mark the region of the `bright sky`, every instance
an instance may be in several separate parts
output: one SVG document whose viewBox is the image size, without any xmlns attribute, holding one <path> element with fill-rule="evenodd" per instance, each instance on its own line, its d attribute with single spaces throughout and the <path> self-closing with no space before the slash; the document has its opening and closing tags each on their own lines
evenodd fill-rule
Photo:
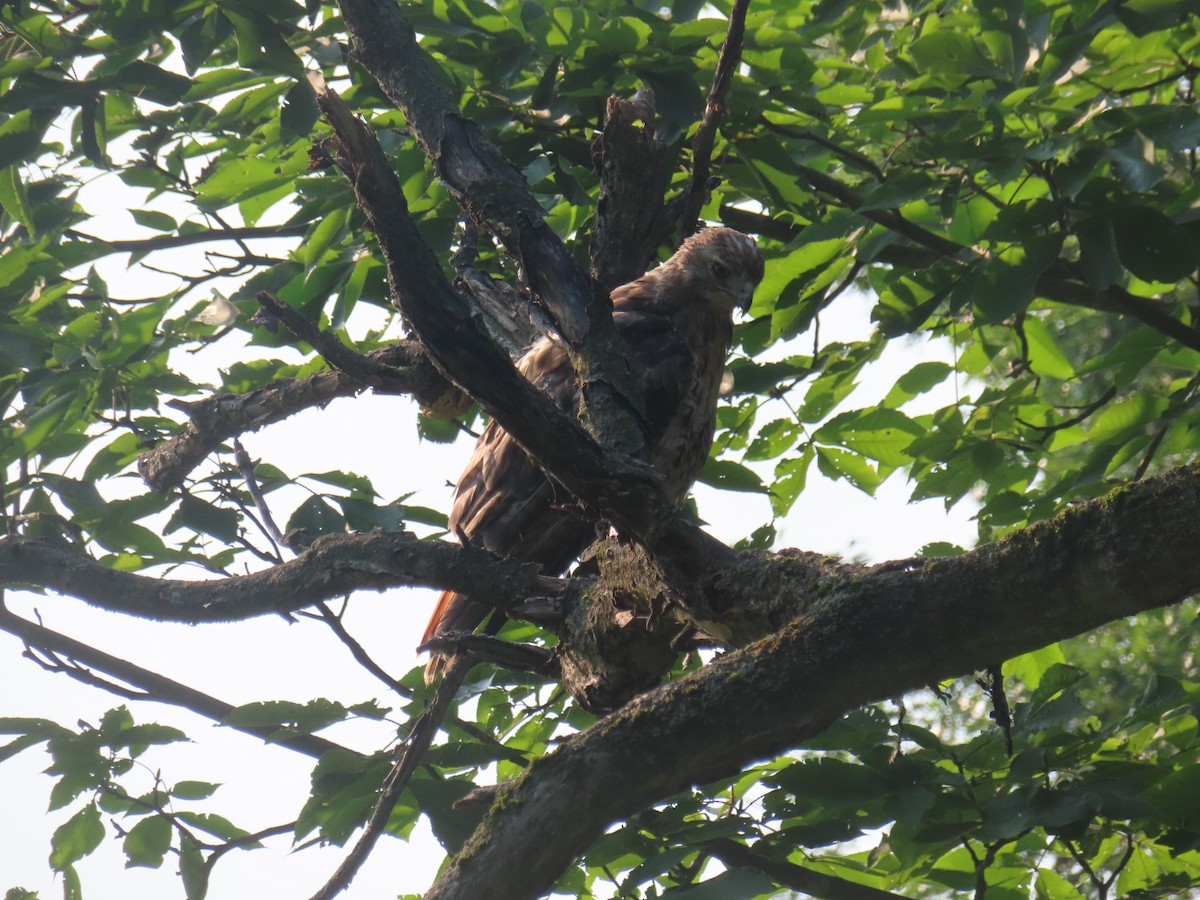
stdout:
<svg viewBox="0 0 1200 900">
<path fill-rule="evenodd" d="M 305 700 L 321 696 L 352 703 L 374 697 L 391 706 L 381 687 L 319 623 L 272 618 L 231 625 L 177 626 L 149 623 L 91 609 L 77 600 L 9 594 L 10 607 L 24 616 L 37 612 L 49 627 L 234 704 L 273 699 Z M 368 475 L 386 499 L 417 489 L 413 502 L 446 510 L 453 482 L 471 449 L 467 438 L 448 446 L 418 442 L 414 426 L 416 409 L 406 398 L 364 396 L 305 413 L 242 440 L 250 454 L 294 474 L 344 469 Z M 134 719 L 177 725 L 196 743 L 154 749 L 145 754 L 144 789 L 151 787 L 156 769 L 167 783 L 190 778 L 223 783 L 208 807 L 251 831 L 291 821 L 307 797 L 312 760 L 162 705 L 137 704 Z M 911 489 L 897 473 L 871 499 L 846 483 L 824 480 L 813 467 L 806 491 L 782 527 L 779 544 L 876 561 L 908 556 L 932 540 L 971 545 L 975 531 L 965 504 L 947 513 L 937 501 L 907 504 Z M 0 763 L 0 843 L 8 855 L 0 861 L 0 891 L 17 885 L 55 897 L 62 889 L 47 864 L 51 834 L 78 806 L 44 814 L 53 780 L 40 774 L 50 759 L 38 748 Z M 94 723 L 121 698 L 44 671 L 21 656 L 21 642 L 0 631 L 0 716 L 42 716 L 70 726 L 78 720 Z M 285 841 L 275 841 L 275 849 L 230 853 L 216 865 L 209 896 L 216 900 L 253 896 L 306 898 L 330 877 L 346 850 L 326 847 L 289 855 Z M 432 591 L 403 590 L 355 596 L 345 623 L 379 663 L 399 675 L 415 664 L 415 647 L 433 604 Z M 430 885 L 443 855 L 423 824 L 409 843 L 385 838 L 344 897 L 366 900 L 420 892 Z M 183 897 L 183 890 L 168 861 L 162 870 L 126 869 L 117 843 L 110 841 L 77 865 L 88 900 L 127 900 L 132 897 Z M 717 536 L 732 543 L 770 518 L 762 496 L 719 492 L 699 486 L 700 511 Z M 865 405 L 884 396 L 900 374 L 927 358 L 953 363 L 949 343 L 904 345 L 897 342 L 873 368 L 849 403 Z M 80 196 L 85 208 L 106 213 L 88 231 L 131 238 L 142 233 L 127 214 L 129 194 L 112 177 L 96 180 Z M 870 300 L 849 292 L 821 317 L 821 341 L 860 339 L 870 332 Z M 143 296 L 175 286 L 140 269 L 125 271 L 120 257 L 104 270 L 116 295 Z M 330 729 L 325 736 L 366 752 L 388 742 L 392 731 L 376 723 Z M 180 365 L 195 366 L 199 378 L 239 358 L 235 334 Z M 155 255 L 152 264 L 195 272 L 203 253 L 196 248 Z M 955 402 L 953 383 L 920 398 L 919 412 Z M 290 512 L 279 493 L 269 495 L 281 525 Z M 804 335 L 792 353 L 811 349 L 811 335 Z"/>
</svg>

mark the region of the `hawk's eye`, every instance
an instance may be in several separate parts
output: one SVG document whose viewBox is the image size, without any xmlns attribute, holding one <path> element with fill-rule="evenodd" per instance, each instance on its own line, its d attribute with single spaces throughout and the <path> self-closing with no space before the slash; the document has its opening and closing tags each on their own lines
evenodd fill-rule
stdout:
<svg viewBox="0 0 1200 900">
<path fill-rule="evenodd" d="M 726 279 L 730 274 L 730 270 L 725 265 L 720 262 L 714 262 L 712 266 L 712 271 L 715 276 L 720 279 Z"/>
</svg>

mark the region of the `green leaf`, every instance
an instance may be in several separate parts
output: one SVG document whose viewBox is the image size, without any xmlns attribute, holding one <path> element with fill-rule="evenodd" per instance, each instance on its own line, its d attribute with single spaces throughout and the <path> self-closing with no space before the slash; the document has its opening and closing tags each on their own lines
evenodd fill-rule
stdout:
<svg viewBox="0 0 1200 900">
<path fill-rule="evenodd" d="M 310 233 L 304 244 L 304 259 L 305 265 L 311 267 L 320 262 L 334 241 L 340 238 L 348 215 L 345 209 L 336 209 L 321 219 Z"/>
<path fill-rule="evenodd" d="M 180 839 L 179 870 L 183 883 L 187 900 L 203 900 L 207 893 L 209 870 L 204 864 L 204 860 L 200 849 L 193 839 L 185 834 L 181 834 Z"/>
<path fill-rule="evenodd" d="M 893 409 L 883 407 L 871 410 L 860 410 L 842 414 L 831 420 L 815 432 L 814 439 L 825 444 L 837 443 L 856 453 L 891 467 L 902 465 L 911 459 L 905 452 L 915 437 L 924 435 L 926 430 L 903 414 Z"/>
<path fill-rule="evenodd" d="M 78 811 L 66 822 L 56 829 L 51 839 L 50 865 L 57 871 L 63 871 L 73 863 L 93 852 L 100 844 L 104 837 L 105 831 L 98 808 L 93 802 Z"/>
<path fill-rule="evenodd" d="M 767 489 L 759 475 L 741 464 L 727 460 L 716 460 L 710 458 L 705 464 L 699 479 L 703 483 L 724 490 L 746 492 L 766 493 Z"/>
<path fill-rule="evenodd" d="M 778 457 L 792 448 L 803 433 L 802 427 L 796 421 L 782 419 L 766 424 L 758 433 L 746 451 L 744 458 L 749 461 L 758 461 Z"/>
<path fill-rule="evenodd" d="M 128 831 L 122 843 L 122 847 L 127 857 L 127 867 L 139 867 L 158 868 L 162 865 L 165 855 L 170 848 L 172 829 L 170 821 L 165 817 L 156 815 L 145 818 Z"/>
<path fill-rule="evenodd" d="M 174 232 L 178 226 L 176 220 L 169 214 L 154 210 L 130 209 L 130 214 L 139 225 L 159 231 L 166 232 Z"/>
<path fill-rule="evenodd" d="M 186 780 L 175 783 L 170 792 L 172 796 L 182 799 L 193 800 L 208 799 L 221 785 L 208 782 Z"/>
<path fill-rule="evenodd" d="M 310 134 L 320 115 L 316 100 L 316 92 L 306 79 L 301 79 L 287 92 L 280 114 L 280 124 L 285 131 L 296 137 L 305 138 Z"/>
<path fill-rule="evenodd" d="M 819 446 L 816 448 L 818 468 L 825 476 L 833 480 L 844 479 L 848 481 L 860 490 L 872 496 L 879 485 L 881 480 L 875 469 L 860 455 L 835 448 Z"/>
<path fill-rule="evenodd" d="M 924 35 L 913 42 L 909 49 L 914 61 L 921 72 L 990 78 L 1001 77 L 1005 74 L 988 56 L 987 52 L 974 35 L 967 32 L 940 28 Z"/>
<path fill-rule="evenodd" d="M 1033 371 L 1038 374 L 1064 380 L 1074 377 L 1075 371 L 1073 366 L 1044 325 L 1042 320 L 1034 316 L 1027 316 L 1023 322 L 1023 329 L 1028 345 L 1028 358 Z"/>
<path fill-rule="evenodd" d="M 756 869 L 748 868 L 735 868 L 693 886 L 674 892 L 674 896 L 686 900 L 730 900 L 734 898 L 741 900 L 757 900 L 778 894 L 778 887 L 775 882 Z"/>
<path fill-rule="evenodd" d="M 292 732 L 310 733 L 347 718 L 347 710 L 342 704 L 320 698 L 304 703 L 285 701 L 272 701 L 254 702 L 237 707 L 222 720 L 223 724 L 241 727 L 276 727 Z"/>
<path fill-rule="evenodd" d="M 14 219 L 24 225 L 31 235 L 35 235 L 36 232 L 24 185 L 19 176 L 18 168 L 15 164 L 0 169 L 0 207 Z"/>
<path fill-rule="evenodd" d="M 57 114 L 57 109 L 42 109 L 34 110 L 26 109 L 12 115 L 0 125 L 0 169 L 5 169 L 37 156 L 37 152 L 43 136 Z"/>
<path fill-rule="evenodd" d="M 345 520 L 342 515 L 319 496 L 311 496 L 298 507 L 289 519 L 285 530 L 287 534 L 303 528 L 312 538 L 323 534 L 342 532 L 345 527 Z"/>
<path fill-rule="evenodd" d="M 1122 269 L 1118 254 L 1112 221 L 1097 219 L 1087 219 L 1076 224 L 1075 231 L 1078 238 L 1080 251 L 1079 266 L 1089 285 L 1098 290 L 1103 290 L 1119 280 L 1122 275 Z"/>
<path fill-rule="evenodd" d="M 1054 643 L 1032 652 L 1024 654 L 1006 662 L 1003 667 L 1005 676 L 1013 679 L 1030 691 L 1036 691 L 1041 683 L 1043 675 L 1053 666 L 1065 663 L 1065 658 L 1059 644 Z"/>
<path fill-rule="evenodd" d="M 205 533 L 224 541 L 232 542 L 237 536 L 242 516 L 235 509 L 216 506 L 192 494 L 185 494 L 180 501 L 180 505 L 165 526 L 166 533 L 171 533 L 182 528 L 188 528 L 201 533 Z"/>
<path fill-rule="evenodd" d="M 1112 223 L 1116 246 L 1122 264 L 1140 278 L 1148 281 L 1175 282 L 1196 271 L 1200 263 L 1200 232 L 1185 230 L 1157 209 L 1149 207 L 1125 207 L 1117 212 Z"/>
<path fill-rule="evenodd" d="M 1010 247 L 988 263 L 974 282 L 971 297 L 977 309 L 989 322 L 1001 322 L 1024 310 L 1033 299 L 1039 276 L 1057 260 L 1063 237 L 1057 234 L 1045 235 L 1031 234 L 1021 245 Z"/>
<path fill-rule="evenodd" d="M 955 370 L 949 365 L 942 362 L 922 362 L 915 366 L 899 378 L 884 400 L 883 405 L 890 408 L 895 408 L 940 384 Z"/>
</svg>

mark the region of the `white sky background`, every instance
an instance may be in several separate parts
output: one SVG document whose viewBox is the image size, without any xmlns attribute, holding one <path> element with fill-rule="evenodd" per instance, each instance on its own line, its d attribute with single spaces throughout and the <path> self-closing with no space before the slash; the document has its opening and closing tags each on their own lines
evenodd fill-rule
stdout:
<svg viewBox="0 0 1200 900">
<path fill-rule="evenodd" d="M 374 697 L 391 706 L 382 686 L 357 665 L 324 626 L 307 620 L 292 624 L 275 617 L 235 624 L 188 626 L 157 624 L 95 610 L 76 600 L 9 593 L 11 609 L 28 617 L 35 608 L 47 626 L 231 703 L 280 699 L 304 701 L 319 695 L 351 704 Z M 446 510 L 453 482 L 472 447 L 468 438 L 451 445 L 420 443 L 415 432 L 416 406 L 406 398 L 365 396 L 340 400 L 241 439 L 252 456 L 277 465 L 289 474 L 345 469 L 369 476 L 386 500 L 417 489 L 410 502 Z M 192 744 L 153 748 L 141 758 L 169 784 L 187 778 L 224 784 L 200 809 L 219 812 L 250 832 L 293 820 L 306 799 L 312 760 L 167 706 L 143 703 L 131 706 L 135 720 L 178 725 L 194 739 Z M 813 465 L 806 490 L 781 526 L 778 544 L 876 562 L 911 555 L 932 540 L 972 545 L 975 531 L 967 503 L 947 513 L 938 500 L 907 504 L 911 486 L 896 472 L 872 499 L 846 483 L 825 480 Z M 79 805 L 43 815 L 53 781 L 41 773 L 51 760 L 39 747 L 0 763 L 0 847 L 0 891 L 18 885 L 53 898 L 63 890 L 47 864 L 52 833 Z M 216 866 L 208 897 L 214 900 L 255 896 L 308 898 L 330 875 L 347 851 L 337 847 L 288 854 L 286 838 L 273 840 L 268 850 L 230 852 Z M 72 726 L 78 719 L 97 724 L 104 711 L 125 701 L 111 694 L 44 671 L 21 656 L 21 642 L 0 631 L 0 716 L 41 716 Z M 345 623 L 378 662 L 398 676 L 415 664 L 415 647 L 432 607 L 434 592 L 402 589 L 354 596 Z M 410 843 L 384 838 L 345 896 L 372 900 L 427 889 L 443 856 L 423 822 Z M 161 870 L 125 869 L 118 843 L 108 839 L 99 851 L 76 864 L 87 900 L 184 896 L 170 856 Z M 950 344 L 892 342 L 881 360 L 867 368 L 862 385 L 843 406 L 852 409 L 881 399 L 903 373 L 922 360 L 954 361 Z M 736 541 L 770 518 L 767 500 L 760 495 L 736 494 L 697 487 L 701 515 L 721 540 Z M 86 210 L 104 214 L 85 226 L 90 233 L 133 237 L 145 235 L 124 209 L 139 198 L 111 176 L 96 179 L 80 196 Z M 821 342 L 863 339 L 870 331 L 870 299 L 850 291 L 821 316 Z M 127 271 L 121 255 L 101 267 L 115 296 L 138 297 L 175 288 L 140 268 Z M 178 364 L 200 379 L 240 358 L 236 333 Z M 386 724 L 337 725 L 324 735 L 366 752 L 385 744 L 392 732 Z M 203 259 L 201 248 L 155 254 L 147 261 L 169 269 L 195 272 Z M 914 413 L 954 403 L 955 386 L 950 380 L 905 408 Z M 290 513 L 279 492 L 267 496 L 281 525 Z M 789 353 L 809 351 L 812 335 L 803 335 Z M 144 788 L 150 788 L 153 772 L 146 770 Z"/>
</svg>

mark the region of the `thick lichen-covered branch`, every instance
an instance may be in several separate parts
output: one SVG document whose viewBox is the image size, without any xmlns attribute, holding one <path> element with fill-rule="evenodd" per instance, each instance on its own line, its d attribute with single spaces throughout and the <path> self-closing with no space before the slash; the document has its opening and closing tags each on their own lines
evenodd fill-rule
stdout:
<svg viewBox="0 0 1200 900">
<path fill-rule="evenodd" d="M 700 671 L 641 696 L 533 765 L 498 797 L 479 829 L 428 893 L 425 900 L 525 900 L 545 894 L 570 863 L 611 825 L 691 785 L 726 776 L 751 762 L 786 751 L 818 733 L 840 715 L 863 704 L 972 671 L 1131 614 L 1180 600 L 1200 589 L 1200 465 L 1190 465 L 1079 506 L 958 558 L 895 564 L 828 580 L 810 596 L 791 599 L 804 613 L 777 632 L 719 658 Z M 749 590 L 791 594 L 786 561 L 762 561 L 763 576 Z"/>
</svg>

